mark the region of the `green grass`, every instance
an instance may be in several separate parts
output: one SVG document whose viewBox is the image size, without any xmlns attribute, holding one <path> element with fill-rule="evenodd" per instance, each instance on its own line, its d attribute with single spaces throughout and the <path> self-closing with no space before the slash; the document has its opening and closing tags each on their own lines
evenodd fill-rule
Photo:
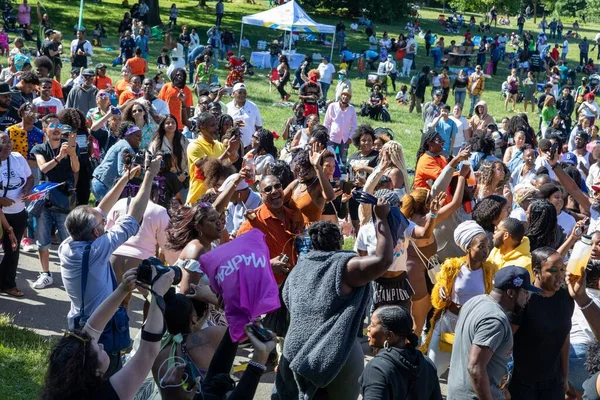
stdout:
<svg viewBox="0 0 600 400">
<path fill-rule="evenodd" d="M 7 314 L 0 314 L 0 399 L 27 400 L 38 398 L 45 375 L 50 347 L 49 341 L 29 330 L 15 326 Z"/>
<path fill-rule="evenodd" d="M 97 22 L 102 22 L 108 30 L 109 38 L 103 41 L 103 46 L 115 49 L 111 51 L 96 47 L 93 63 L 103 62 L 109 65 L 117 55 L 118 47 L 116 36 L 116 30 L 125 10 L 121 5 L 121 0 L 105 0 L 98 4 L 89 1 L 85 4 L 83 25 L 91 31 Z M 395 132 L 396 138 L 404 147 L 409 168 L 414 166 L 416 153 L 420 140 L 422 124 L 421 117 L 415 113 L 409 114 L 406 106 L 396 105 L 393 101 L 394 94 L 390 94 L 390 112 L 393 122 L 386 124 L 371 121 L 367 118 L 360 118 L 358 123 L 371 123 L 375 126 L 386 125 Z M 280 99 L 275 88 L 270 93 L 265 70 L 257 70 L 257 75 L 247 78 L 249 98 L 260 107 L 265 127 L 273 130 L 282 131 L 285 120 L 292 114 L 290 109 L 271 106 Z M 197 8 L 197 1 L 185 0 L 176 2 L 180 10 L 178 23 L 197 28 L 202 42 L 207 41 L 206 32 L 215 22 L 214 8 L 215 2 L 211 1 L 206 9 Z M 72 27 L 77 23 L 78 7 L 76 3 L 66 0 L 56 0 L 51 3 L 44 3 L 53 21 L 64 34 L 64 44 L 66 49 L 72 37 Z M 498 76 L 487 80 L 483 99 L 488 103 L 490 112 L 499 122 L 503 116 L 511 114 L 504 112 L 503 100 L 499 93 L 502 82 L 508 74 L 507 66 L 509 62 L 501 62 L 498 68 Z M 232 29 L 239 40 L 240 23 L 242 16 L 264 11 L 268 3 L 264 0 L 257 5 L 251 5 L 243 3 L 225 3 L 224 27 Z M 439 36 L 444 36 L 448 45 L 452 39 L 459 41 L 462 36 L 444 34 L 437 20 L 438 15 L 443 12 L 439 9 L 422 8 L 420 12 L 422 29 L 430 29 Z M 254 49 L 258 40 L 271 40 L 276 38 L 280 33 L 262 27 L 244 26 L 244 32 Z M 365 86 L 364 79 L 358 79 L 355 71 L 350 71 L 353 88 L 352 103 L 357 106 L 369 96 Z M 356 52 L 367 49 L 367 39 L 364 33 L 348 31 L 347 42 L 350 49 Z M 388 31 L 391 37 L 396 37 L 403 29 L 408 19 L 404 18 L 391 25 L 376 24 L 375 29 L 380 37 L 383 31 Z M 329 54 L 329 49 L 309 42 L 300 42 L 297 51 L 304 54 L 321 53 L 322 55 Z M 335 25 L 340 19 L 336 16 L 318 10 L 309 14 L 319 22 Z M 419 48 L 416 63 L 419 69 L 425 65 L 432 65 L 432 59 L 425 56 L 423 41 L 419 40 Z M 152 72 L 155 68 L 153 63 L 162 47 L 162 43 L 151 41 L 150 66 Z M 588 24 L 580 30 L 581 34 L 593 39 L 600 26 L 596 24 Z M 571 64 L 578 62 L 579 55 L 577 45 L 578 41 L 572 40 L 568 60 Z M 172 2 L 161 1 L 161 15 L 164 22 L 168 22 L 168 8 Z M 109 75 L 115 80 L 119 78 L 119 68 L 109 68 Z M 524 28 L 537 34 L 538 30 L 531 19 Z M 516 24 L 508 29 L 492 29 L 493 33 L 516 31 Z M 397 83 L 397 87 L 409 83 L 409 78 L 402 78 Z M 563 20 L 566 32 L 573 21 L 567 18 Z M 225 71 L 219 70 L 220 81 L 224 83 Z M 65 80 L 69 68 L 66 64 L 62 72 Z M 339 65 L 338 57 L 334 54 L 334 65 Z M 351 20 L 344 19 L 349 31 Z M 247 50 L 243 53 L 249 56 L 251 51 Z M 482 16 L 476 15 L 477 23 Z M 297 97 L 293 95 L 291 100 L 296 101 Z M 32 20 L 37 21 L 36 17 L 32 14 Z M 467 20 L 471 14 L 464 14 Z M 334 82 L 330 95 L 336 86 Z M 451 95 L 449 102 L 454 103 Z M 467 98 L 466 106 L 470 105 Z M 517 18 L 512 18 L 514 24 Z"/>
</svg>

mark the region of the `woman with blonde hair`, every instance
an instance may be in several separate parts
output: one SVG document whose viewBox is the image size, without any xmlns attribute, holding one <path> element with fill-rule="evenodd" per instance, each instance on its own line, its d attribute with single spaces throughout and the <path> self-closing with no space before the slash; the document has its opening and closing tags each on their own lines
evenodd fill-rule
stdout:
<svg viewBox="0 0 600 400">
<path fill-rule="evenodd" d="M 438 249 L 436 239 L 434 235 L 423 239 L 412 239 L 407 249 L 407 274 L 414 292 L 412 299 L 411 313 L 414 324 L 414 333 L 420 336 L 428 314 L 432 306 L 430 293 L 433 283 L 428 271 L 439 264 L 436 254 Z M 417 225 L 422 227 L 425 223 L 427 215 L 430 211 L 430 207 L 432 200 L 430 189 L 418 188 L 401 198 L 401 213 Z M 466 184 L 465 173 L 458 176 L 457 184 L 450 201 L 438 210 L 436 223 L 440 223 L 455 212 L 462 203 L 464 189 Z"/>
</svg>

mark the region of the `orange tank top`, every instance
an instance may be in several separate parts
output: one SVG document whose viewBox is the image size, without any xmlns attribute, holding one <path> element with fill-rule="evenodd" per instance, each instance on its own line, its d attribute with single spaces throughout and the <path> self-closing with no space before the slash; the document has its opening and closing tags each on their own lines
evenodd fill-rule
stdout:
<svg viewBox="0 0 600 400">
<path fill-rule="evenodd" d="M 298 210 L 302 215 L 305 225 L 315 222 L 320 220 L 323 212 L 323 209 L 319 207 L 313 202 L 309 192 L 309 188 L 313 185 L 311 183 L 307 188 L 306 192 L 301 195 L 298 199 L 294 199 L 293 193 L 291 198 L 289 201 L 289 205 L 291 209 Z"/>
</svg>

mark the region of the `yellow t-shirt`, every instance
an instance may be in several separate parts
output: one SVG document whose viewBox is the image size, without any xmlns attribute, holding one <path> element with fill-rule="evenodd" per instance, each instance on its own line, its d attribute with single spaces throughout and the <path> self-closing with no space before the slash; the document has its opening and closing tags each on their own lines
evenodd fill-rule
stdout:
<svg viewBox="0 0 600 400">
<path fill-rule="evenodd" d="M 205 193 L 207 189 L 203 181 L 196 178 L 196 173 L 197 169 L 195 165 L 196 161 L 203 158 L 219 158 L 226 150 L 225 146 L 220 142 L 215 140 L 212 144 L 206 141 L 202 136 L 194 141 L 191 141 L 187 149 L 187 156 L 190 179 L 190 184 L 186 203 L 193 204 Z"/>
</svg>

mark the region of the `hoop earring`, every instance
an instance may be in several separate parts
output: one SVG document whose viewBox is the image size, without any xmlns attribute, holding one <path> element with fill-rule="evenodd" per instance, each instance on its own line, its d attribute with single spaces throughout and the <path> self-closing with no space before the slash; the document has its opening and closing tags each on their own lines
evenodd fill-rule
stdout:
<svg viewBox="0 0 600 400">
<path fill-rule="evenodd" d="M 387 351 L 389 351 L 389 347 L 390 347 L 388 342 L 386 339 L 384 342 L 384 349 Z"/>
</svg>

